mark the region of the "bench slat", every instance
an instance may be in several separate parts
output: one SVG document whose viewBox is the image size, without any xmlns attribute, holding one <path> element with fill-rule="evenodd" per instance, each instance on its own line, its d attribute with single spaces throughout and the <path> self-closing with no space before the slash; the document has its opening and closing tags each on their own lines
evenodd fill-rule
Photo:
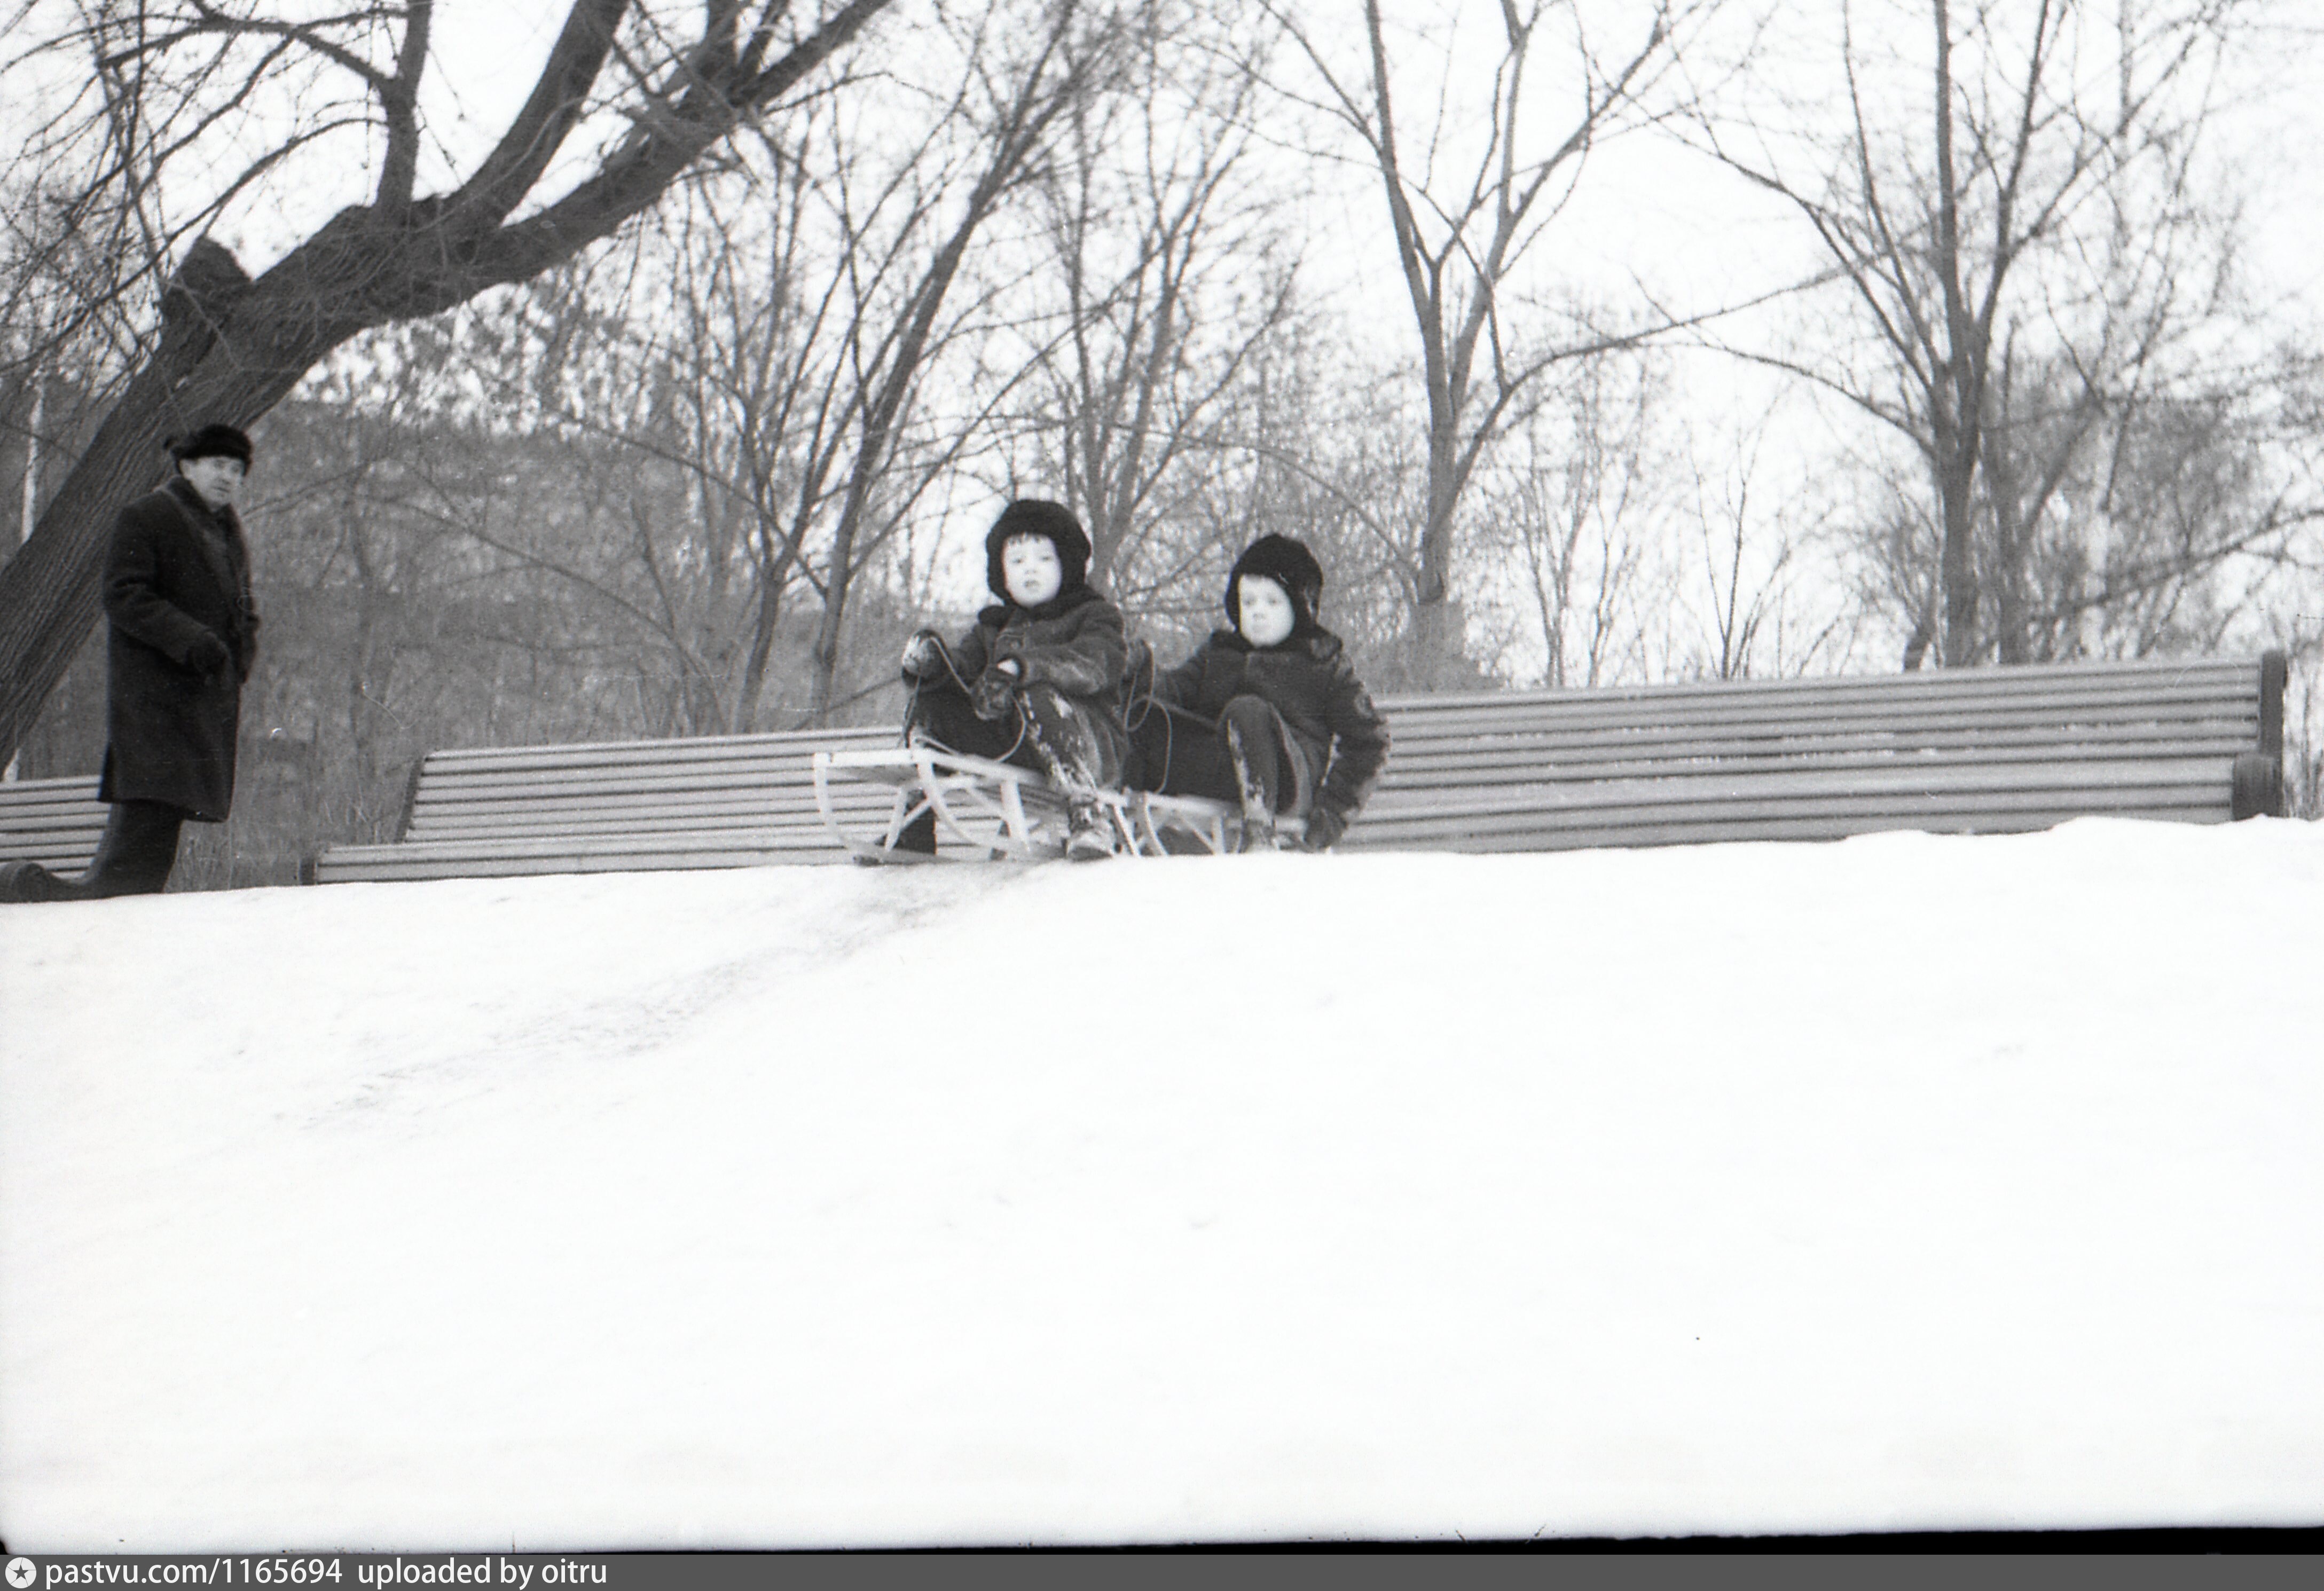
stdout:
<svg viewBox="0 0 2324 1591">
<path fill-rule="evenodd" d="M 2226 766 L 2242 747 L 2232 741 L 2207 742 L 2196 749 L 2122 748 L 2011 749 L 1997 752 L 1953 751 L 1896 755 L 1861 753 L 1829 756 L 1762 755 L 1746 758 L 1603 759 L 1474 758 L 1446 767 L 1407 768 L 1381 779 L 1375 795 L 1540 782 L 1588 783 L 1628 777 L 1768 777 L 1786 770 L 1923 770 L 2099 764 L 2197 765 L 2207 768 Z"/>
<path fill-rule="evenodd" d="M 99 843 L 100 832 L 19 841 L 12 838 L 0 841 L 0 860 L 26 860 L 37 862 L 54 872 L 77 876 L 87 868 Z"/>
<path fill-rule="evenodd" d="M 899 737 L 893 727 L 781 732 L 756 735 L 508 748 L 444 749 L 429 752 L 425 760 L 429 769 L 459 774 L 647 764 L 656 766 L 706 762 L 794 759 L 804 767 L 814 751 L 840 745 L 893 745 Z"/>
<path fill-rule="evenodd" d="M 558 803 L 535 805 L 517 804 L 496 809 L 440 813 L 405 830 L 398 839 L 407 841 L 465 832 L 490 832 L 512 823 L 570 822 L 600 817 L 622 822 L 644 823 L 669 819 L 727 827 L 754 823 L 766 826 L 786 826 L 815 815 L 812 807 L 751 805 L 724 808 L 646 803 L 619 805 Z"/>
<path fill-rule="evenodd" d="M 2218 722 L 2216 727 L 2146 722 L 2065 726 L 2045 724 L 1935 728 L 1923 726 L 1734 729 L 1718 723 L 1646 728 L 1618 727 L 1581 731 L 1529 730 L 1468 731 L 1457 735 L 1404 737 L 1394 741 L 1395 753 L 1401 758 L 1430 758 L 1474 751 L 1524 750 L 1546 745 L 1574 750 L 1734 746 L 1785 752 L 1794 748 L 1886 749 L 2071 745 L 2181 741 L 2202 734 L 2246 744 L 2252 730 L 2247 721 Z"/>
<path fill-rule="evenodd" d="M 14 812 L 0 815 L 0 836 L 26 836 L 50 838 L 61 834 L 101 831 L 106 824 L 108 808 L 98 805 L 94 812 L 69 809 Z"/>
<path fill-rule="evenodd" d="M 541 812 L 673 812 L 726 813 L 816 811 L 812 790 L 786 788 L 773 791 L 745 790 L 729 795 L 716 790 L 633 791 L 614 795 L 550 790 L 530 796 L 499 794 L 484 799 L 465 801 L 439 800 L 414 811 L 411 829 L 510 814 Z M 891 793 L 867 789 L 862 796 L 851 791 L 844 799 L 857 801 L 885 800 Z"/>
<path fill-rule="evenodd" d="M 824 831 L 761 829 L 700 835 L 657 835 L 632 840 L 616 835 L 568 843 L 556 836 L 452 839 L 420 842 L 403 841 L 383 845 L 335 847 L 333 851 L 351 856 L 370 853 L 394 855 L 422 846 L 447 854 L 548 854 L 563 850 L 598 854 L 626 851 L 649 851 L 675 854 L 692 851 L 842 850 Z"/>
<path fill-rule="evenodd" d="M 93 858 L 110 814 L 110 806 L 96 799 L 100 778 L 93 774 L 15 781 L 0 781 L 0 860 L 32 860 L 62 874 L 78 875 Z"/>
<path fill-rule="evenodd" d="M 1601 848 L 1633 848 L 1757 841 L 1834 841 L 1856 835 L 1902 831 L 1991 834 L 2038 832 L 2082 816 L 2100 815 L 2134 819 L 2204 823 L 2227 823 L 2225 809 L 2124 806 L 2095 814 L 2080 806 L 2027 807 L 2014 811 L 1969 814 L 1876 811 L 1850 814 L 1807 814 L 1753 818 L 1723 814 L 1712 819 L 1664 823 L 1527 825 L 1495 832 L 1364 832 L 1362 823 L 1351 827 L 1342 846 L 1351 851 L 1416 849 L 1489 853 Z"/>
<path fill-rule="evenodd" d="M 581 798 L 667 793 L 680 796 L 692 792 L 747 791 L 771 794 L 812 788 L 810 777 L 805 770 L 742 768 L 724 777 L 689 770 L 603 772 L 577 770 L 567 775 L 544 774 L 521 777 L 495 775 L 448 783 L 440 777 L 424 785 L 413 805 L 414 815 L 427 807 L 481 800 L 521 799 L 538 793 Z"/>
<path fill-rule="evenodd" d="M 2025 727 L 2036 728 L 2118 723 L 2257 723 L 2257 712 L 2194 711 L 2190 704 L 2176 711 L 2160 711 L 2144 703 L 2052 704 L 2010 701 L 1932 703 L 1923 711 L 1904 712 L 1895 704 L 1738 706 L 1723 713 L 1691 704 L 1683 708 L 1642 708 L 1633 713 L 1598 705 L 1511 711 L 1499 715 L 1475 712 L 1420 721 L 1388 715 L 1391 737 L 1418 741 L 1453 734 L 1547 732 L 1691 728 L 1724 732 L 1802 733 Z"/>
<path fill-rule="evenodd" d="M 2252 659 L 2200 659 L 2023 666 L 1775 680 L 1701 681 L 1657 685 L 1382 695 L 1376 700 L 1384 712 L 1410 707 L 1434 713 L 1572 703 L 1649 704 L 1692 699 L 1732 701 L 1741 705 L 1803 697 L 1833 699 L 1877 694 L 1897 701 L 1952 694 L 1992 695 L 2074 691 L 2143 694 L 2159 687 L 2250 691 L 2256 679 L 2258 663 Z"/>
<path fill-rule="evenodd" d="M 597 813 L 567 810 L 504 813 L 483 819 L 435 825 L 406 835 L 403 843 L 527 832 L 720 832 L 798 829 L 823 832 L 821 813 L 811 807 L 804 810 L 770 814 L 761 811 L 683 813 L 656 811 Z M 842 813 L 867 820 L 882 819 L 892 811 L 892 798 L 872 802 L 852 802 L 838 807 Z"/>
<path fill-rule="evenodd" d="M 85 818 L 93 810 L 101 815 L 105 810 L 105 804 L 97 802 L 93 795 L 82 797 L 59 796 L 23 801 L 0 801 L 0 826 L 13 827 L 21 823 L 51 822 L 60 819 L 75 820 Z"/>
<path fill-rule="evenodd" d="M 811 834 L 767 832 L 733 835 L 691 836 L 681 835 L 580 840 L 553 837 L 475 841 L 445 841 L 332 848 L 317 860 L 317 882 L 383 881 L 392 879 L 743 867 L 779 862 L 844 860 L 848 853 L 820 829 Z"/>
<path fill-rule="evenodd" d="M 1348 832 L 1370 844 L 1412 843 L 1433 835 L 1447 839 L 1496 833 L 1552 834 L 1581 829 L 1647 827 L 1705 822 L 1715 814 L 1718 823 L 1879 817 L 1914 828 L 1941 818 L 1973 829 L 1987 819 L 2002 822 L 2045 813 L 2051 823 L 2076 815 L 2180 815 L 2217 810 L 2224 819 L 2225 799 L 2208 800 L 2190 789 L 2182 800 L 2170 799 L 2171 793 L 2137 788 L 2075 791 L 2070 801 L 2050 790 L 1996 793 L 1975 801 L 1932 801 L 1904 793 L 1666 802 L 1634 799 L 1600 805 L 1540 806 L 1441 814 L 1366 814 Z"/>
<path fill-rule="evenodd" d="M 2224 766 L 2192 762 L 2138 763 L 2077 766 L 1775 772 L 1743 777 L 1710 771 L 1695 777 L 1599 780 L 1582 786 L 1526 785 L 1462 793 L 1385 793 L 1368 805 L 1360 821 L 1401 814 L 1533 813 L 1618 805 L 1634 799 L 1658 804 L 1716 804 L 1738 807 L 1748 801 L 1840 796 L 1886 800 L 1901 797 L 1944 806 L 2001 800 L 2024 792 L 2089 794 L 2126 791 L 2176 802 L 2181 790 L 2226 805 L 2230 775 Z"/>
</svg>

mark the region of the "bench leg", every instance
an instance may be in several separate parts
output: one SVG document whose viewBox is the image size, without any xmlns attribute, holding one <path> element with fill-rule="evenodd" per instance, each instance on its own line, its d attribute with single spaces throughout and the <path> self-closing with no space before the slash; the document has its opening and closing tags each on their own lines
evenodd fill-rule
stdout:
<svg viewBox="0 0 2324 1591">
<path fill-rule="evenodd" d="M 2239 821 L 2256 816 L 2284 816 L 2286 806 L 2282 761 L 2257 750 L 2238 754 L 2232 767 L 2230 820 Z"/>
</svg>

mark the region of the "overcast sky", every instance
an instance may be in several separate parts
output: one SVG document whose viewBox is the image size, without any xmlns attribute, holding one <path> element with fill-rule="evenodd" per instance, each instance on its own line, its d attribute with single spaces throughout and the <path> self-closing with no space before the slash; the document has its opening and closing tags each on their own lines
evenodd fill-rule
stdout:
<svg viewBox="0 0 2324 1591">
<path fill-rule="evenodd" d="M 1813 260 L 1795 220 L 1671 140 L 1647 135 L 1599 149 L 1545 252 L 1544 276 L 1618 292 L 1636 272 L 1678 295 L 1708 301 L 1729 286 L 1778 280 Z M 2306 0 L 2271 0 L 2257 7 L 2269 43 L 2246 54 L 2220 97 L 2225 107 L 2210 134 L 2224 163 L 2252 188 L 2251 262 L 2255 274 L 2310 308 L 2323 293 L 2324 81 L 2316 48 L 2304 44 Z M 439 184 L 466 170 L 521 103 L 567 10 L 567 0 L 496 0 L 495 5 L 441 6 L 435 25 L 437 57 L 424 106 L 438 152 L 421 174 Z M 1400 99 L 1407 122 L 1417 126 L 1434 98 L 1443 42 L 1473 71 L 1496 53 L 1497 0 L 1388 0 L 1392 23 L 1405 33 Z M 342 159 L 323 171 L 299 169 L 230 215 L 219 232 L 256 270 L 336 207 L 363 198 L 360 172 Z M 1757 97 L 1812 103 L 1835 89 L 1841 0 L 1790 0 L 1761 42 Z M 1342 271 L 1360 280 L 1393 271 L 1375 185 L 1356 169 L 1335 173 L 1317 164 L 1306 173 L 1323 189 L 1316 225 L 1344 224 L 1376 248 L 1316 250 L 1310 276 Z M 1854 0 L 1858 35 L 1875 40 L 1866 52 L 1916 40 L 1895 30 L 1915 21 L 1909 0 Z M 1538 127 L 1545 134 L 1570 116 L 1571 97 L 1553 50 L 1532 70 Z M 1346 19 L 1320 28 L 1351 73 L 1362 66 L 1355 0 L 1309 0 L 1310 14 Z M 862 48 L 888 59 L 914 25 L 915 0 L 901 0 L 874 25 Z M 1597 17 L 1619 21 L 1638 9 L 1612 0 L 1588 0 Z M 1279 75 L 1312 87 L 1294 51 L 1285 51 Z M 1705 60 L 1732 48 L 1733 37 L 1714 32 L 1703 42 Z M 1734 0 L 1728 15 L 1748 16 L 1757 0 Z M 1304 135 L 1278 117 L 1287 144 Z"/>
</svg>

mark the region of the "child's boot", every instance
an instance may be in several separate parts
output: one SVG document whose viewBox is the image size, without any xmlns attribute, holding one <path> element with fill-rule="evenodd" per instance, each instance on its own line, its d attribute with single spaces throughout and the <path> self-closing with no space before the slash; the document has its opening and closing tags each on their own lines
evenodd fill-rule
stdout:
<svg viewBox="0 0 2324 1591">
<path fill-rule="evenodd" d="M 1241 823 L 1237 849 L 1238 853 L 1280 849 L 1275 821 L 1273 798 L 1263 777 L 1255 771 L 1246 753 L 1239 725 L 1228 724 L 1227 740 L 1240 796 Z"/>
<path fill-rule="evenodd" d="M 1276 849 L 1277 837 L 1272 813 L 1262 803 L 1254 801 L 1247 792 L 1242 805 L 1242 817 L 1237 852 L 1262 851 Z"/>
<path fill-rule="evenodd" d="M 1119 837 L 1102 803 L 1093 801 L 1075 801 L 1069 805 L 1066 856 L 1075 861 L 1102 860 L 1116 855 Z"/>
<path fill-rule="evenodd" d="M 936 855 L 938 834 L 934 809 L 924 809 L 901 826 L 897 832 L 890 849 L 894 851 L 930 856 Z"/>
</svg>

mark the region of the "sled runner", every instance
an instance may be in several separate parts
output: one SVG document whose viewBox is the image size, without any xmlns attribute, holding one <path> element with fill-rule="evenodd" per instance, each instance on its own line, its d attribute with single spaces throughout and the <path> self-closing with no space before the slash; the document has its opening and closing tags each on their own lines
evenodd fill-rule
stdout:
<svg viewBox="0 0 2324 1591">
<path fill-rule="evenodd" d="M 940 855 L 948 848 L 989 860 L 1029 861 L 1057 859 L 1065 854 L 1067 795 L 1038 772 L 921 743 L 881 750 L 818 751 L 812 759 L 813 786 L 826 828 L 854 857 L 867 862 L 918 862 L 936 859 L 893 849 L 907 825 L 925 813 L 935 814 Z M 1237 849 L 1241 824 L 1240 810 L 1215 801 L 1108 789 L 1088 791 L 1115 827 L 1124 855 L 1223 854 Z M 894 806 L 883 831 L 850 824 L 834 799 L 833 782 L 844 779 L 884 783 L 896 788 Z M 1280 819 L 1277 832 L 1297 834 L 1301 826 L 1296 819 Z"/>
</svg>

